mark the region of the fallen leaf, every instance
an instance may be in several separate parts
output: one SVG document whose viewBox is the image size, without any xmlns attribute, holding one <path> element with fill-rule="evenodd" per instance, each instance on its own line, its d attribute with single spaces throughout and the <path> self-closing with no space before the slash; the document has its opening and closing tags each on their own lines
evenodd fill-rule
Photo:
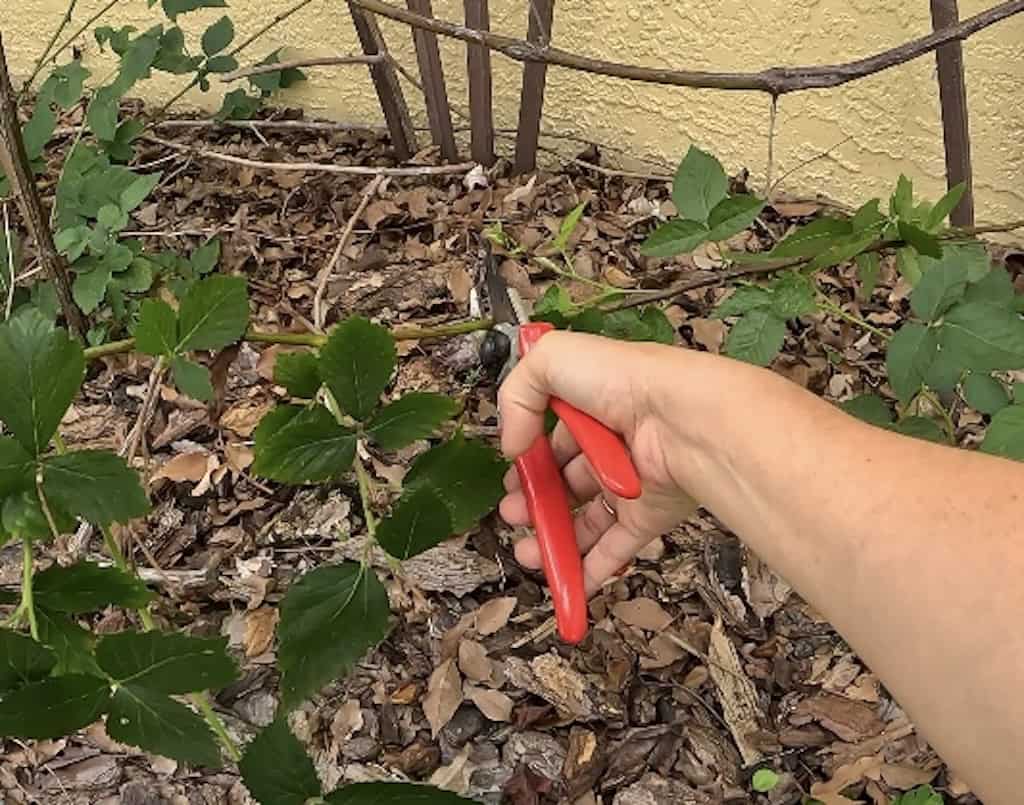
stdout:
<svg viewBox="0 0 1024 805">
<path fill-rule="evenodd" d="M 674 642 L 663 635 L 658 634 L 653 637 L 648 645 L 651 656 L 640 656 L 640 668 L 647 669 L 658 669 L 667 667 L 685 656 L 686 652 Z"/>
<path fill-rule="evenodd" d="M 205 449 L 177 455 L 163 464 L 153 476 L 152 481 L 165 479 L 177 482 L 199 482 L 206 476 L 209 454 Z"/>
<path fill-rule="evenodd" d="M 246 656 L 251 658 L 264 654 L 272 645 L 275 631 L 279 618 L 279 610 L 275 607 L 262 606 L 248 613 L 246 617 L 244 641 L 244 648 Z"/>
<path fill-rule="evenodd" d="M 429 192 L 429 188 L 425 187 L 419 187 L 398 193 L 395 197 L 395 201 L 400 204 L 405 204 L 410 214 L 413 218 L 418 220 L 428 218 L 430 214 Z"/>
<path fill-rule="evenodd" d="M 466 639 L 460 643 L 458 660 L 459 668 L 465 676 L 477 682 L 486 682 L 490 680 L 493 674 L 493 663 L 487 656 L 487 650 L 481 643 Z"/>
<path fill-rule="evenodd" d="M 515 188 L 505 196 L 502 203 L 504 207 L 512 208 L 521 203 L 527 206 L 532 201 L 534 194 L 534 189 L 537 179 L 537 174 L 533 174 L 526 184 Z"/>
<path fill-rule="evenodd" d="M 465 695 L 480 711 L 489 720 L 499 722 L 506 722 L 510 720 L 514 702 L 510 697 L 500 691 L 473 686 L 467 684 L 464 691 Z"/>
<path fill-rule="evenodd" d="M 926 768 L 918 768 L 906 765 L 890 764 L 883 764 L 880 769 L 883 780 L 890 787 L 905 791 L 931 782 L 939 772 L 940 766 L 936 765 Z"/>
<path fill-rule="evenodd" d="M 673 617 L 668 613 L 656 602 L 649 598 L 639 598 L 628 601 L 618 602 L 612 608 L 612 612 L 617 618 L 632 626 L 650 631 L 659 632 L 668 627 L 673 622 Z"/>
<path fill-rule="evenodd" d="M 424 713 L 431 727 L 432 737 L 436 738 L 441 729 L 447 724 L 463 701 L 462 681 L 454 660 L 449 659 L 436 668 L 431 675 L 422 705 Z"/>
<path fill-rule="evenodd" d="M 273 345 L 262 351 L 256 364 L 255 369 L 256 373 L 263 379 L 268 382 L 274 381 L 274 370 L 277 359 L 282 353 L 287 353 L 299 351 L 296 347 L 284 345 Z"/>
<path fill-rule="evenodd" d="M 885 726 L 877 714 L 875 708 L 863 702 L 855 701 L 830 693 L 823 693 L 802 700 L 794 710 L 790 720 L 794 723 L 799 724 L 816 721 L 845 741 L 853 743 L 881 733 Z"/>
<path fill-rule="evenodd" d="M 371 229 L 376 229 L 380 223 L 391 216 L 399 215 L 403 212 L 399 206 L 389 199 L 382 199 L 373 202 L 368 205 L 363 214 L 363 219 Z"/>
<path fill-rule="evenodd" d="M 852 763 L 841 766 L 836 770 L 830 781 L 813 783 L 811 787 L 811 795 L 828 803 L 827 796 L 838 797 L 843 790 L 862 781 L 867 776 L 877 773 L 884 761 L 883 754 L 861 757 Z M 847 802 L 855 801 L 842 797 L 834 802 L 843 805 Z"/>
<path fill-rule="evenodd" d="M 469 273 L 462 263 L 456 263 L 449 272 L 447 280 L 448 288 L 455 302 L 460 305 L 468 304 L 470 293 L 473 287 L 473 281 Z"/>
<path fill-rule="evenodd" d="M 747 551 L 747 563 L 743 567 L 743 588 L 751 608 L 760 620 L 763 621 L 776 613 L 787 601 L 792 591 L 790 585 L 773 571 L 752 552 Z"/>
<path fill-rule="evenodd" d="M 472 774 L 476 769 L 476 765 L 470 762 L 470 752 L 472 744 L 467 744 L 450 763 L 435 770 L 428 781 L 431 786 L 462 795 L 467 794 L 469 791 Z"/>
<path fill-rule="evenodd" d="M 688 319 L 687 323 L 692 327 L 694 342 L 715 354 L 719 353 L 727 333 L 727 327 L 723 321 L 715 319 L 696 319 Z"/>
<path fill-rule="evenodd" d="M 253 449 L 243 444 L 237 443 L 230 443 L 225 446 L 225 456 L 228 465 L 235 473 L 242 473 L 254 462 L 254 453 Z"/>
<path fill-rule="evenodd" d="M 611 286 L 624 289 L 632 288 L 639 284 L 637 280 L 626 273 L 616 266 L 609 265 L 604 268 L 603 274 L 605 281 Z"/>
<path fill-rule="evenodd" d="M 862 673 L 852 684 L 843 691 L 843 695 L 851 699 L 873 703 L 879 702 L 880 696 L 879 681 L 877 677 L 870 673 Z"/>
<path fill-rule="evenodd" d="M 496 633 L 506 625 L 517 603 L 517 599 L 513 597 L 503 597 L 490 600 L 476 610 L 475 629 L 479 635 L 486 636 Z"/>
<path fill-rule="evenodd" d="M 786 218 L 794 218 L 807 217 L 815 214 L 819 212 L 823 209 L 823 205 L 813 202 L 775 202 L 771 205 L 779 215 Z"/>
<path fill-rule="evenodd" d="M 399 687 L 391 696 L 390 700 L 393 704 L 406 705 L 411 704 L 419 699 L 419 693 L 420 687 L 418 683 L 414 682 L 408 682 Z"/>
<path fill-rule="evenodd" d="M 220 426 L 232 431 L 238 435 L 247 438 L 253 434 L 263 417 L 274 405 L 269 402 L 261 402 L 246 400 L 233 405 L 224 412 L 219 420 Z"/>
<path fill-rule="evenodd" d="M 489 186 L 490 182 L 483 165 L 478 164 L 471 170 L 467 173 L 463 179 L 463 184 L 468 191 L 472 191 L 476 189 L 485 189 Z"/>
<path fill-rule="evenodd" d="M 338 709 L 331 723 L 331 734 L 336 741 L 343 742 L 348 740 L 364 727 L 364 719 L 360 702 L 355 699 L 349 699 Z"/>
</svg>

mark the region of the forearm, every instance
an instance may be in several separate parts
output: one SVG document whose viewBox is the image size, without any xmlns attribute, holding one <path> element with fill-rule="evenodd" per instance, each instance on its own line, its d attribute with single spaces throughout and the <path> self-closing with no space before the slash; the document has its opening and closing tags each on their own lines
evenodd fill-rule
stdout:
<svg viewBox="0 0 1024 805">
<path fill-rule="evenodd" d="M 1024 599 L 1024 561 L 1019 490 L 1024 489 L 1024 465 L 906 438 L 860 423 L 794 385 L 766 372 L 684 353 L 678 359 L 697 371 L 702 388 L 719 390 L 714 399 L 701 399 L 701 394 L 665 395 L 680 400 L 674 418 L 682 440 L 679 483 L 736 533 L 826 617 L 877 672 L 945 758 L 965 774 L 990 805 L 1009 801 L 1024 741 L 1024 696 L 1018 686 L 1024 664 L 1024 639 L 1018 625 Z"/>
</svg>

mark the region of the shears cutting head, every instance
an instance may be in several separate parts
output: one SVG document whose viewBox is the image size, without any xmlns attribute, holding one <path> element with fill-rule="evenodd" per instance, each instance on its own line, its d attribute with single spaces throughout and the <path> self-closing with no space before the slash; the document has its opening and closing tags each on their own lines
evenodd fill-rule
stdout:
<svg viewBox="0 0 1024 805">
<path fill-rule="evenodd" d="M 483 262 L 483 289 L 490 315 L 495 323 L 493 328 L 487 332 L 481 343 L 479 351 L 480 362 L 484 367 L 496 372 L 500 382 L 514 366 L 519 356 L 518 330 L 521 325 L 528 323 L 529 319 L 522 299 L 516 290 L 510 287 L 500 272 L 500 264 L 486 238 L 481 238 L 481 247 Z"/>
</svg>

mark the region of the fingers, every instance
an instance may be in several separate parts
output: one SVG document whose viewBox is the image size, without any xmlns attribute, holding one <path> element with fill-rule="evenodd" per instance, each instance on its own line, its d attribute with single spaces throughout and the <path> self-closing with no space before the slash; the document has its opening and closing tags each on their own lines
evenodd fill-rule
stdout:
<svg viewBox="0 0 1024 805">
<path fill-rule="evenodd" d="M 600 538 L 584 558 L 583 567 L 586 591 L 588 597 L 596 593 L 608 579 L 619 574 L 649 539 L 640 539 L 620 523 L 616 521 Z"/>
<path fill-rule="evenodd" d="M 559 466 L 564 467 L 575 457 L 579 455 L 580 449 L 574 438 L 563 423 L 559 422 L 556 426 L 550 437 L 553 452 Z M 512 492 L 519 489 L 521 485 L 516 468 L 512 465 L 504 477 L 504 484 L 507 491 Z"/>
<path fill-rule="evenodd" d="M 577 513 L 574 519 L 574 528 L 580 552 L 585 553 L 591 549 L 615 521 L 615 516 L 608 511 L 600 500 L 592 500 Z M 515 546 L 516 558 L 523 566 L 538 570 L 542 565 L 540 551 L 536 538 L 532 537 L 518 541 Z"/>
<path fill-rule="evenodd" d="M 570 505 L 575 505 L 590 500 L 603 491 L 595 476 L 588 460 L 582 455 L 578 455 L 563 467 L 563 476 L 566 482 L 570 496 Z M 513 466 L 505 480 L 506 488 L 511 491 L 499 504 L 499 513 L 506 522 L 514 526 L 525 526 L 531 524 L 528 512 L 526 500 L 522 492 L 518 477 Z"/>
</svg>

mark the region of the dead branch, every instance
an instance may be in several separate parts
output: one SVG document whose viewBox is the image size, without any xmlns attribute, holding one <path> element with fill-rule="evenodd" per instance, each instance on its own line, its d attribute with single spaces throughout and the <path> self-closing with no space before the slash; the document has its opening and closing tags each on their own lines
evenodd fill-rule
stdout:
<svg viewBox="0 0 1024 805">
<path fill-rule="evenodd" d="M 83 319 L 73 300 L 66 262 L 56 249 L 48 221 L 25 149 L 18 115 L 16 97 L 8 71 L 2 36 L 0 34 L 0 165 L 20 203 L 26 227 L 36 243 L 41 262 L 48 277 L 53 283 L 60 306 L 69 330 L 79 339 L 84 338 L 85 330 Z"/>
<path fill-rule="evenodd" d="M 326 313 L 323 307 L 323 299 L 329 280 L 333 275 L 353 234 L 358 219 L 363 215 L 373 196 L 377 193 L 385 179 L 385 176 L 378 175 L 371 180 L 363 191 L 361 199 L 356 209 L 350 217 L 335 249 L 330 259 L 318 276 L 313 303 L 313 314 L 315 328 L 319 331 L 323 331 Z"/>
<path fill-rule="evenodd" d="M 229 83 L 244 78 L 287 70 L 321 66 L 336 66 L 354 64 L 375 64 L 383 62 L 386 57 L 385 53 L 369 55 L 356 55 L 312 58 L 257 65 L 241 69 L 222 75 L 220 80 L 225 83 Z"/>
<path fill-rule="evenodd" d="M 173 142 L 151 135 L 144 135 L 145 139 L 182 152 L 186 152 L 201 158 L 210 159 L 262 170 L 279 171 L 296 171 L 317 172 L 352 175 L 400 177 L 442 175 L 468 172 L 475 167 L 475 163 L 469 162 L 438 166 L 416 166 L 389 168 L 383 167 L 345 166 L 321 163 L 301 162 L 269 162 L 254 160 Z"/>
<path fill-rule="evenodd" d="M 752 73 L 691 71 L 650 68 L 591 58 L 546 45 L 542 46 L 508 36 L 468 28 L 442 20 L 422 16 L 379 0 L 351 0 L 352 5 L 408 25 L 489 48 L 517 61 L 546 63 L 571 69 L 649 83 L 735 91 L 761 91 L 776 96 L 804 90 L 834 87 L 892 68 L 923 56 L 950 42 L 965 40 L 976 33 L 1024 11 L 1024 0 L 1009 0 L 951 27 L 945 28 L 875 55 L 843 64 L 799 67 L 775 67 Z"/>
</svg>

